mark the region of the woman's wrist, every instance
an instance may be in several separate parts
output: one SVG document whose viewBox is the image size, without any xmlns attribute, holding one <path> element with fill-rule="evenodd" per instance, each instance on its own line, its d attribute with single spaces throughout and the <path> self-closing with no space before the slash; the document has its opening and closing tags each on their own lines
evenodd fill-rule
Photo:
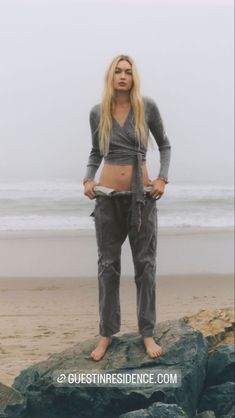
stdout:
<svg viewBox="0 0 235 418">
<path fill-rule="evenodd" d="M 170 183 L 169 182 L 167 178 L 162 176 L 158 176 L 156 180 L 161 180 L 166 184 Z"/>
<path fill-rule="evenodd" d="M 83 180 L 83 184 L 84 186 L 86 182 L 90 181 L 94 181 L 94 179 L 88 178 Z"/>
</svg>

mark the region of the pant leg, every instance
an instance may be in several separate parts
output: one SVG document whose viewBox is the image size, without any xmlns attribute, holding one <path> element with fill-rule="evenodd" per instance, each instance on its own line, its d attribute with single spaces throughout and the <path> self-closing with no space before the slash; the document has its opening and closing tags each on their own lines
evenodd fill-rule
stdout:
<svg viewBox="0 0 235 418">
<path fill-rule="evenodd" d="M 94 216 L 98 254 L 98 280 L 99 302 L 99 313 L 100 317 L 99 330 L 101 336 L 109 336 L 120 331 L 120 319 L 121 321 L 120 304 L 119 289 L 121 269 L 121 247 L 127 236 L 120 198 L 116 197 L 102 196 L 97 196 L 94 211 Z"/>
<path fill-rule="evenodd" d="M 133 259 L 135 274 L 135 280 L 137 292 L 137 310 L 138 326 L 140 334 L 144 337 L 155 335 L 156 319 L 156 291 L 156 264 L 157 242 L 157 204 L 156 199 L 146 196 L 145 199 L 145 204 L 142 209 L 142 223 L 139 233 L 137 230 L 136 226 L 130 228 L 128 233 Z"/>
</svg>

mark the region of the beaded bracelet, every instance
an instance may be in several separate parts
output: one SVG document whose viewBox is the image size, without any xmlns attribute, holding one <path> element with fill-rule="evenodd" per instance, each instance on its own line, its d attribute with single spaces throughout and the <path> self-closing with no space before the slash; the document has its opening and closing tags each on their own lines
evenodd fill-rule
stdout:
<svg viewBox="0 0 235 418">
<path fill-rule="evenodd" d="M 159 179 L 164 181 L 166 185 L 167 184 L 170 182 L 167 180 L 167 178 L 160 176 L 159 177 L 158 175 L 157 180 Z"/>
</svg>

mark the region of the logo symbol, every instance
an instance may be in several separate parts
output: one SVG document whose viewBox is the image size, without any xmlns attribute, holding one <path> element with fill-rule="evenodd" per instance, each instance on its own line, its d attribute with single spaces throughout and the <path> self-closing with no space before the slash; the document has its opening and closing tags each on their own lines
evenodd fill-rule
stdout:
<svg viewBox="0 0 235 418">
<path fill-rule="evenodd" d="M 65 374 L 61 374 L 56 378 L 58 379 L 56 379 L 58 383 L 63 383 L 66 379 L 66 375 Z"/>
</svg>

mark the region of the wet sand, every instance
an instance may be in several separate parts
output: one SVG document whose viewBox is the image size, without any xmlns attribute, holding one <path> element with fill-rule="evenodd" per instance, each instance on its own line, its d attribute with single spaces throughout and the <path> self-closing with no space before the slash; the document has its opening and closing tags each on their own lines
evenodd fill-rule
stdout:
<svg viewBox="0 0 235 418">
<path fill-rule="evenodd" d="M 19 277 L 23 278 L 30 277 L 95 277 L 97 269 L 97 246 L 94 230 L 78 230 L 76 231 L 52 231 L 0 232 L 0 277 Z M 220 273 L 231 273 L 233 269 L 234 238 L 232 229 L 218 228 L 159 228 L 158 232 L 157 255 L 157 275 Z M 122 246 L 122 275 L 133 275 L 134 272 L 130 247 L 128 237 Z"/>
</svg>

